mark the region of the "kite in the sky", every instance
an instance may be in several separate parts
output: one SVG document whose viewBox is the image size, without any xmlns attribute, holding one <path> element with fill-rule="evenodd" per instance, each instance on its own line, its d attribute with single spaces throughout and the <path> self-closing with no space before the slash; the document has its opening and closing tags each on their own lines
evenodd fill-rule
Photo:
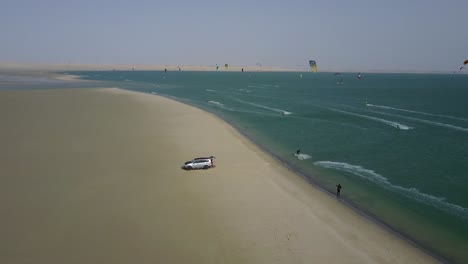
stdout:
<svg viewBox="0 0 468 264">
<path fill-rule="evenodd" d="M 309 64 L 311 68 L 312 73 L 313 72 L 317 72 L 317 64 L 315 60 L 309 60 Z"/>
</svg>

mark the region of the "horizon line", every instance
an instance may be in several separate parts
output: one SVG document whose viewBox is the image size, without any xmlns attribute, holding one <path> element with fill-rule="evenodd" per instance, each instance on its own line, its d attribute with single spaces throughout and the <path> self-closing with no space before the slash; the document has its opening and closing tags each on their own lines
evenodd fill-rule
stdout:
<svg viewBox="0 0 468 264">
<path fill-rule="evenodd" d="M 165 64 L 125 63 L 110 63 L 106 64 L 90 63 L 79 63 L 75 64 L 69 63 L 29 63 L 7 62 L 0 62 L 0 70 L 86 70 L 94 70 L 98 71 L 107 70 L 119 70 L 140 71 L 163 70 L 167 68 L 169 70 L 178 70 L 179 66 L 183 70 L 184 67 L 190 71 L 214 71 L 227 72 L 236 70 L 240 71 L 243 69 L 248 72 L 310 72 L 309 67 L 299 68 L 293 68 L 277 66 L 268 66 L 266 67 L 254 65 L 247 65 L 245 66 L 228 64 L 230 69 L 226 70 L 223 64 L 219 64 L 220 71 L 213 68 L 218 64 L 209 65 L 177 64 Z M 468 74 L 468 72 L 444 70 L 396 70 L 374 69 L 356 70 L 352 69 L 340 70 L 326 68 L 317 72 L 320 73 L 360 73 L 398 73 L 429 74 Z"/>
</svg>

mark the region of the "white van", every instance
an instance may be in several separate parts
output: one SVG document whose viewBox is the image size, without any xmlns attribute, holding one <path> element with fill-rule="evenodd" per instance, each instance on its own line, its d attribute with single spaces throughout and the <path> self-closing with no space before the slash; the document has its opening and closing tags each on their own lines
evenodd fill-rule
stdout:
<svg viewBox="0 0 468 264">
<path fill-rule="evenodd" d="M 183 166 L 185 170 L 200 169 L 207 169 L 212 167 L 213 165 L 211 159 L 207 158 L 197 158 L 193 160 L 185 162 L 184 166 Z"/>
</svg>

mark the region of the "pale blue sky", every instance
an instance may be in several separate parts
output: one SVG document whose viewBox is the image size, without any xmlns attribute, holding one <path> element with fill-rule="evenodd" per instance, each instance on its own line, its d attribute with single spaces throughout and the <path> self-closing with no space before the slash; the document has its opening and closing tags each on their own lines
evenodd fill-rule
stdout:
<svg viewBox="0 0 468 264">
<path fill-rule="evenodd" d="M 145 1 L 105 1 L 93 0 L 71 1 L 47 0 L 0 0 L 0 62 L 120 64 L 158 64 L 209 65 L 228 63 L 232 65 L 248 66 L 260 62 L 267 66 L 298 68 L 306 68 L 308 59 L 316 59 L 319 70 L 355 71 L 380 70 L 392 71 L 396 70 L 447 71 L 456 70 L 468 56 L 468 0 L 425 1 L 421 0 L 394 1 L 364 0 L 342 1 L 246 1 L 242 0 L 222 1 Z"/>
</svg>

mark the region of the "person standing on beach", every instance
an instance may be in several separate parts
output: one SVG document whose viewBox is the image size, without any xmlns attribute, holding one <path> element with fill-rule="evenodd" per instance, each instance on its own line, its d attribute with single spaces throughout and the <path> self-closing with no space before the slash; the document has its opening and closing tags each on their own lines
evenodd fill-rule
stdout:
<svg viewBox="0 0 468 264">
<path fill-rule="evenodd" d="M 338 185 L 336 185 L 337 190 L 336 194 L 339 198 L 340 196 L 340 192 L 342 187 L 339 183 Z"/>
</svg>

